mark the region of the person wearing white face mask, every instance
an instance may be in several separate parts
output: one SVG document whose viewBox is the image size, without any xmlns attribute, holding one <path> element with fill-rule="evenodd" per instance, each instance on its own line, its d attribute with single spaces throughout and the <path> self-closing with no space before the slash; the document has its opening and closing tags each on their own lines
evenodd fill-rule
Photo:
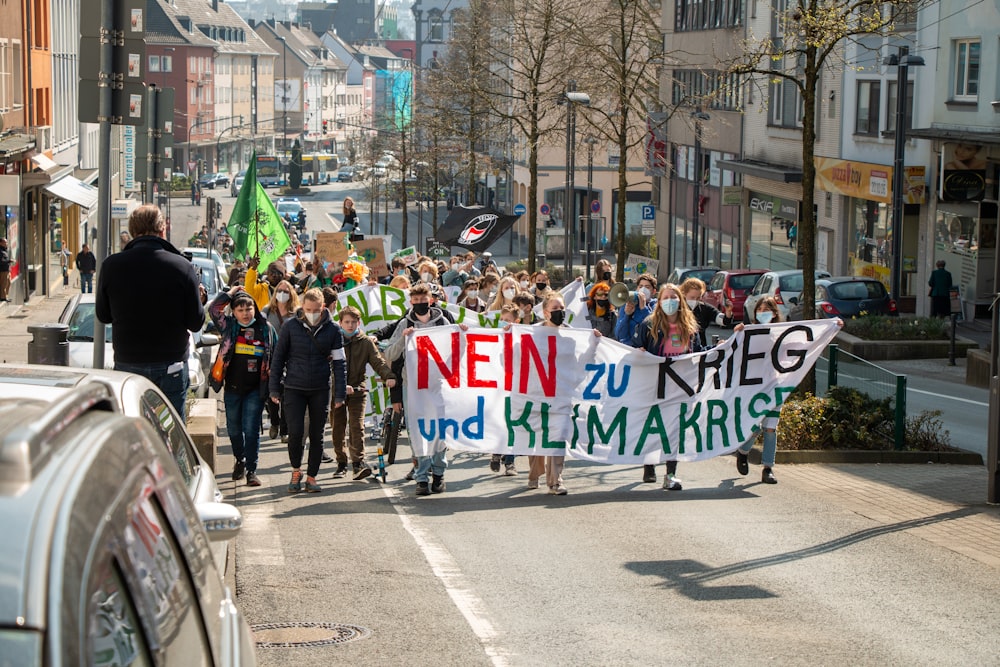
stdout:
<svg viewBox="0 0 1000 667">
<path fill-rule="evenodd" d="M 288 280 L 282 280 L 275 286 L 270 302 L 261 310 L 265 317 L 274 330 L 278 334 L 286 322 L 294 316 L 300 306 L 297 292 Z M 267 411 L 270 424 L 269 435 L 271 439 L 281 437 L 283 441 L 287 440 L 288 430 L 284 415 L 280 405 L 266 400 Z"/>
<path fill-rule="evenodd" d="M 460 306 L 478 313 L 486 311 L 486 304 L 479 296 L 479 280 L 472 279 L 465 282 L 456 302 Z"/>
<path fill-rule="evenodd" d="M 653 275 L 646 273 L 639 276 L 636 282 L 635 297 L 625 304 L 622 308 L 618 318 L 614 333 L 617 340 L 622 343 L 631 345 L 635 331 L 639 324 L 652 314 L 655 304 L 654 296 L 656 291 L 657 280 Z"/>
<path fill-rule="evenodd" d="M 227 432 L 235 460 L 232 478 L 235 482 L 246 477 L 247 486 L 261 486 L 256 473 L 259 454 L 260 426 L 269 380 L 271 354 L 276 342 L 275 331 L 257 310 L 252 296 L 239 285 L 217 295 L 209 306 L 210 317 L 220 333 L 221 341 L 210 379 L 211 386 L 217 391 L 224 391 Z"/>
<path fill-rule="evenodd" d="M 437 282 L 438 278 L 438 267 L 432 262 L 426 261 L 419 264 L 417 271 L 420 281 L 428 284 Z"/>
<path fill-rule="evenodd" d="M 732 306 L 729 302 L 725 304 L 725 314 L 710 305 L 705 303 L 700 300 L 706 289 L 705 283 L 699 279 L 693 277 L 687 279 L 681 284 L 680 289 L 688 306 L 692 311 L 699 326 L 698 334 L 702 347 L 707 347 L 707 340 L 706 331 L 709 325 L 714 324 L 718 326 L 729 327 L 733 325 Z"/>
<path fill-rule="evenodd" d="M 681 297 L 682 293 L 677 286 L 667 283 L 660 288 L 656 311 L 637 327 L 632 343 L 634 347 L 641 348 L 660 357 L 671 357 L 703 350 L 697 334 L 698 326 L 693 314 Z M 677 460 L 666 461 L 666 474 L 663 485 L 664 490 L 682 490 L 682 483 L 676 476 Z M 655 482 L 656 478 L 654 465 L 644 465 L 643 482 Z"/>
<path fill-rule="evenodd" d="M 494 299 L 487 307 L 487 311 L 498 311 L 502 310 L 503 306 L 513 304 L 513 300 L 519 291 L 515 279 L 508 275 L 500 279 L 497 293 Z"/>
<path fill-rule="evenodd" d="M 316 482 L 323 452 L 323 433 L 330 406 L 331 377 L 333 381 L 333 407 L 338 408 L 346 401 L 346 368 L 342 330 L 331 319 L 320 289 L 310 289 L 303 295 L 302 304 L 294 319 L 287 322 L 280 332 L 273 356 L 269 386 L 271 402 L 282 404 L 288 425 L 288 449 L 290 462 L 293 469 L 288 491 L 292 493 L 301 491 L 303 487 L 302 461 L 306 411 L 309 411 L 309 444 L 308 465 L 304 483 L 306 492 L 318 492 L 322 490 Z M 284 389 L 281 393 L 281 375 L 284 374 Z"/>
</svg>

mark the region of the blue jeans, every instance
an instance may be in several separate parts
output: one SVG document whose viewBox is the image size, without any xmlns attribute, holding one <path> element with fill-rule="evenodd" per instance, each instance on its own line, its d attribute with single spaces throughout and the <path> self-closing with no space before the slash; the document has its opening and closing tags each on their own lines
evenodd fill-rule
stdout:
<svg viewBox="0 0 1000 667">
<path fill-rule="evenodd" d="M 136 374 L 145 377 L 158 387 L 167 398 L 181 418 L 181 423 L 186 425 L 186 400 L 190 384 L 188 363 L 186 359 L 181 362 L 169 362 L 142 364 L 115 362 L 114 370 Z M 176 363 L 180 366 L 180 370 L 172 373 L 168 373 L 168 368 Z"/>
<path fill-rule="evenodd" d="M 443 476 L 447 467 L 446 453 L 448 449 L 442 449 L 431 456 L 425 456 L 417 457 L 417 464 L 414 479 L 418 482 L 429 482 L 429 473 L 437 476 Z"/>
<path fill-rule="evenodd" d="M 303 391 L 285 387 L 282 399 L 282 409 L 286 417 L 288 428 L 288 450 L 291 467 L 298 470 L 301 466 L 304 446 L 305 416 L 307 408 L 309 413 L 309 444 L 307 470 L 306 475 L 313 478 L 318 474 L 323 452 L 323 435 L 330 408 L 330 389 Z"/>
<path fill-rule="evenodd" d="M 82 293 L 93 293 L 93 273 L 85 273 L 81 272 L 80 276 L 81 290 Z"/>
<path fill-rule="evenodd" d="M 260 432 L 263 408 L 263 401 L 260 390 L 253 390 L 243 395 L 227 389 L 224 394 L 227 432 L 236 462 L 245 461 L 247 472 L 255 472 L 257 468 L 259 452 Z"/>
<path fill-rule="evenodd" d="M 776 455 L 776 430 L 778 419 L 769 417 L 763 421 L 763 439 L 762 458 L 761 462 L 763 467 L 774 467 Z M 756 439 L 752 438 L 740 448 L 740 452 L 744 454 L 749 453 Z"/>
</svg>

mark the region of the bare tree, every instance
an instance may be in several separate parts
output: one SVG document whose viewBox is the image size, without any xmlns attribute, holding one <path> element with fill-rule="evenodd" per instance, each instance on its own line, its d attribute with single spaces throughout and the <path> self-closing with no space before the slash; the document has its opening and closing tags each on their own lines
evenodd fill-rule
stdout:
<svg viewBox="0 0 1000 667">
<path fill-rule="evenodd" d="M 771 36 L 749 36 L 740 54 L 725 63 L 729 72 L 744 75 L 749 85 L 763 87 L 789 82 L 802 98 L 802 211 L 797 240 L 802 253 L 803 287 L 801 297 L 805 313 L 814 312 L 816 253 L 816 220 L 814 208 L 815 174 L 814 159 L 819 108 L 817 103 L 823 70 L 831 59 L 836 60 L 848 44 L 855 43 L 862 49 L 866 48 L 864 38 L 878 35 L 885 36 L 892 33 L 896 15 L 915 13 L 927 0 L 788 0 L 778 3 L 773 15 Z M 810 390 L 814 384 L 814 377 L 812 373 L 805 384 Z"/>
<path fill-rule="evenodd" d="M 604 137 L 617 146 L 620 156 L 618 168 L 618 190 L 615 245 L 617 281 L 623 280 L 626 256 L 626 214 L 629 156 L 644 141 L 647 117 L 657 101 L 657 74 L 664 58 L 658 7 L 642 0 L 607 0 L 574 19 L 575 28 L 580 40 L 588 39 L 589 45 L 585 71 L 580 77 L 580 89 L 590 93 L 591 105 L 584 122 L 596 134 Z"/>
</svg>

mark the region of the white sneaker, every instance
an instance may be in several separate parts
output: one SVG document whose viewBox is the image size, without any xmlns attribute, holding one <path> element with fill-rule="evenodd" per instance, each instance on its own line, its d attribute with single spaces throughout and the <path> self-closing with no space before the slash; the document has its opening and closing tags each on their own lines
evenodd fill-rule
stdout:
<svg viewBox="0 0 1000 667">
<path fill-rule="evenodd" d="M 549 487 L 548 493 L 551 495 L 567 495 L 568 491 L 564 485 L 560 484 L 554 487 Z"/>
<path fill-rule="evenodd" d="M 539 483 L 537 479 L 533 479 L 529 478 L 527 486 L 528 489 L 538 489 L 539 487 Z"/>
<path fill-rule="evenodd" d="M 670 474 L 665 477 L 662 488 L 665 490 L 675 490 L 679 491 L 683 488 L 680 480 L 674 475 Z"/>
<path fill-rule="evenodd" d="M 505 469 L 504 476 L 516 476 L 518 473 L 516 469 L 515 464 L 511 463 L 505 465 Z"/>
</svg>

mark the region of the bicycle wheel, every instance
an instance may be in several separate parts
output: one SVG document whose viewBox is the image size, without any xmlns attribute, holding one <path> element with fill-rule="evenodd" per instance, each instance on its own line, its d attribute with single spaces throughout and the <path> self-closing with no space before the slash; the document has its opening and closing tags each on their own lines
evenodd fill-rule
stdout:
<svg viewBox="0 0 1000 667">
<path fill-rule="evenodd" d="M 401 422 L 401 415 L 396 415 L 390 406 L 385 417 L 382 436 L 382 442 L 383 450 L 387 457 L 388 464 L 392 465 L 395 461 L 396 452 Z"/>
</svg>

